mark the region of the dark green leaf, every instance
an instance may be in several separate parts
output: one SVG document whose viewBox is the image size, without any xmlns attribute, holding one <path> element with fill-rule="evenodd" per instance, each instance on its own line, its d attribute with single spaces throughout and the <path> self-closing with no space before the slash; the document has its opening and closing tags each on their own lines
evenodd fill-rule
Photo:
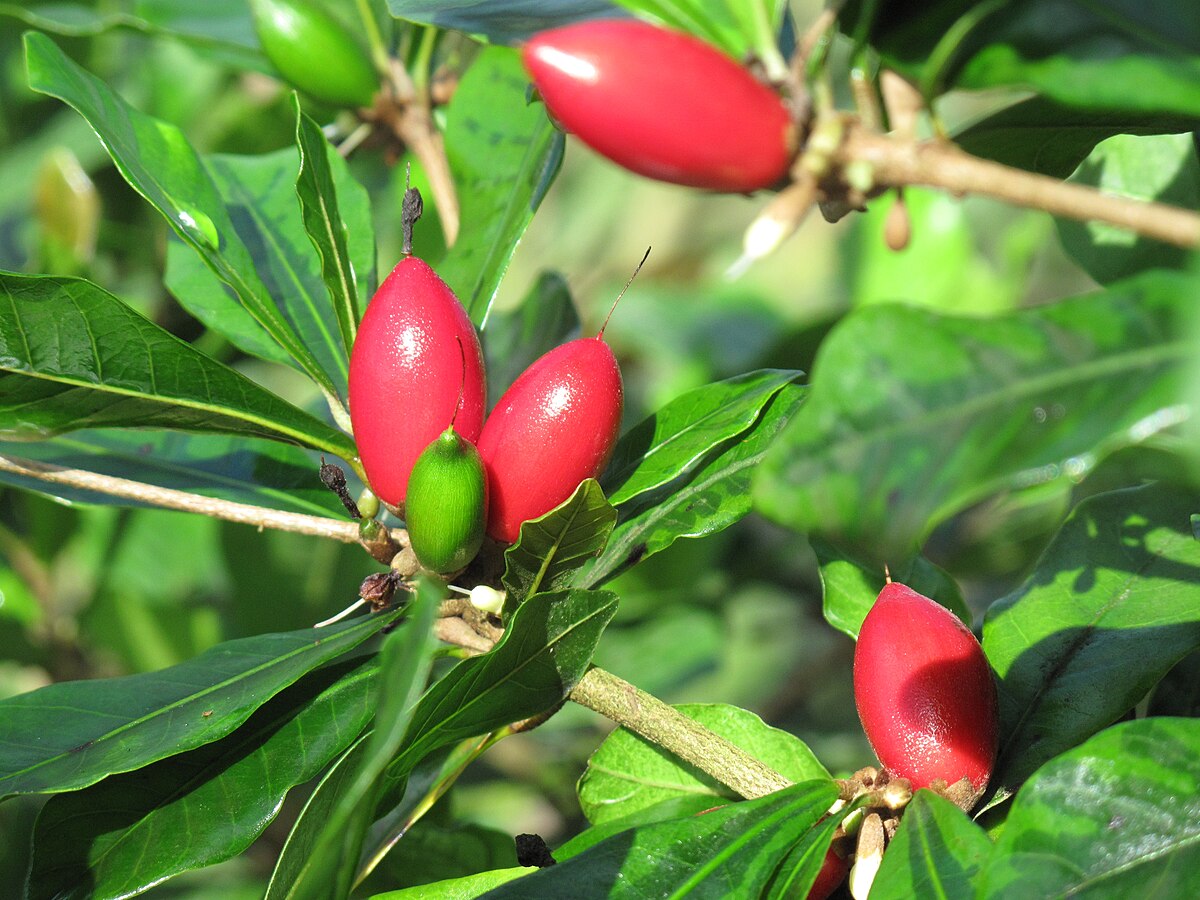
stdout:
<svg viewBox="0 0 1200 900">
<path fill-rule="evenodd" d="M 987 834 L 953 803 L 927 790 L 919 790 L 906 808 L 898 831 L 889 845 L 871 892 L 871 900 L 903 900 L 914 897 L 938 897 L 947 900 L 975 900 L 982 869 L 987 862 L 992 846 Z"/>
<path fill-rule="evenodd" d="M 409 608 L 410 619 L 405 628 L 389 636 L 381 651 L 380 694 L 374 727 L 361 752 L 350 758 L 356 763 L 352 774 L 348 773 L 337 800 L 330 809 L 321 829 L 312 842 L 309 854 L 286 892 L 286 897 L 319 900 L 332 896 L 344 897 L 349 895 L 357 869 L 364 838 L 371 823 L 383 773 L 404 741 L 417 699 L 424 688 L 432 662 L 432 651 L 437 642 L 432 630 L 439 602 L 444 593 L 443 585 L 423 580 Z"/>
<path fill-rule="evenodd" d="M 429 814 L 403 835 L 373 874 L 374 883 L 392 888 L 414 885 L 421 886 L 493 870 L 517 867 L 516 845 L 512 833 L 465 822 L 435 822 Z M 433 896 L 442 896 L 427 888 Z"/>
<path fill-rule="evenodd" d="M 1097 188 L 1106 194 L 1141 200 L 1152 200 L 1191 210 L 1200 209 L 1200 164 L 1191 134 L 1140 136 L 1120 135 L 1106 140 L 1093 151 L 1069 181 Z M 1104 223 L 1057 219 L 1060 240 L 1068 254 L 1097 281 L 1104 284 L 1153 268 L 1186 268 L 1191 255 L 1186 249 L 1168 245 Z"/>
<path fill-rule="evenodd" d="M 841 825 L 841 817 L 826 817 L 818 822 L 789 852 L 775 873 L 763 900 L 790 900 L 794 898 L 806 897 L 821 870 L 835 831 Z M 856 804 L 850 804 L 846 809 L 853 809 Z"/>
<path fill-rule="evenodd" d="M 1136 135 L 1175 134 L 1190 130 L 1200 125 L 1195 116 L 1174 116 L 1145 112 L 1107 112 L 1076 109 L 1035 95 L 968 125 L 954 135 L 954 139 L 963 149 L 974 155 L 1031 171 L 1059 178 L 1068 177 L 1100 142 L 1117 134 Z"/>
<path fill-rule="evenodd" d="M 672 799 L 687 798 L 688 805 L 677 814 L 697 813 L 715 806 L 736 801 L 739 797 L 728 788 L 654 744 L 623 728 L 619 728 L 610 734 L 592 756 L 578 786 L 580 804 L 586 817 L 594 825 L 622 818 Z M 828 773 L 800 738 L 768 726 L 754 713 L 724 704 L 680 704 L 676 709 L 737 746 L 794 782 L 828 778 Z"/>
<path fill-rule="evenodd" d="M 386 0 L 389 9 L 394 17 L 478 35 L 495 42 L 510 42 L 526 38 L 534 32 L 580 20 L 614 14 L 615 8 L 608 0 L 557 0 L 552 5 L 540 0 L 459 0 L 451 5 L 439 0 Z"/>
<path fill-rule="evenodd" d="M 759 417 L 766 403 L 787 384 L 796 381 L 802 372 L 766 369 L 748 373 L 692 390 L 675 399 L 625 434 L 616 446 L 603 480 L 611 503 L 620 505 L 648 491 L 661 487 L 694 470 L 711 450 L 747 430 Z"/>
<path fill-rule="evenodd" d="M 1018 794 L 986 868 L 979 897 L 1054 897 L 1071 896 L 1161 898 L 1194 897 L 1200 893 L 1200 720 L 1156 718 L 1118 724 L 1041 767 Z"/>
<path fill-rule="evenodd" d="M 1173 667 L 1155 687 L 1148 706 L 1147 714 L 1153 716 L 1177 716 L 1200 717 L 1200 652 L 1193 651 Z"/>
<path fill-rule="evenodd" d="M 1148 273 L 1102 292 L 986 320 L 945 317 L 914 308 L 887 305 L 863 309 L 848 316 L 831 332 L 817 356 L 810 399 L 760 467 L 755 484 L 757 507 L 786 525 L 827 538 L 876 563 L 911 556 L 933 527 L 967 506 L 999 492 L 1038 485 L 1079 481 L 1108 453 L 1139 442 L 1187 417 L 1183 368 L 1193 349 L 1180 336 L 1179 322 L 1196 294 L 1197 279 L 1166 272 Z"/>
<path fill-rule="evenodd" d="M 863 620 L 887 581 L 882 568 L 848 556 L 817 537 L 809 541 L 818 559 L 823 590 L 823 612 L 827 621 L 840 631 L 856 639 Z M 922 556 L 917 556 L 896 564 L 888 564 L 891 578 L 936 601 L 950 610 L 963 621 L 970 624 L 972 617 L 954 580 L 944 571 Z"/>
<path fill-rule="evenodd" d="M 638 16 L 663 25 L 671 29 L 692 34 L 720 49 L 735 59 L 747 58 L 754 51 L 755 18 L 767 5 L 757 0 L 750 3 L 730 3 L 726 0 L 614 0 L 621 6 Z"/>
<path fill-rule="evenodd" d="M 107 429 L 78 431 L 39 442 L 0 441 L 0 455 L 26 458 L 67 468 L 78 469 L 207 496 L 269 508 L 342 519 L 346 516 L 342 503 L 318 480 L 318 460 L 298 448 L 281 443 L 252 439 L 242 435 L 191 434 L 169 431 Z M 68 488 L 0 471 L 0 481 L 81 503 L 139 505 L 133 501 L 98 493 Z"/>
<path fill-rule="evenodd" d="M 175 126 L 136 111 L 98 79 L 75 64 L 43 34 L 28 33 L 25 42 L 30 86 L 35 90 L 59 98 L 76 109 L 96 131 L 124 178 L 166 218 L 177 235 L 197 252 L 209 268 L 233 290 L 242 306 L 330 396 L 338 392 L 329 374 L 324 371 L 273 302 L 256 271 L 254 260 L 243 242 L 208 172 L 182 132 Z"/>
<path fill-rule="evenodd" d="M 974 0 L 952 0 L 935 4 L 910 2 L 883 3 L 869 36 L 888 64 L 916 79 L 930 98 L 952 88 L 971 89 L 1010 87 L 1035 91 L 1059 103 L 1081 109 L 1188 116 L 1200 116 L 1200 94 L 1194 88 L 1200 76 L 1200 21 L 1191 6 L 1170 0 L 1024 0 L 981 3 Z M 875 5 L 861 0 L 848 8 L 843 27 L 854 30 L 862 9 Z"/>
<path fill-rule="evenodd" d="M 758 897 L 784 856 L 825 813 L 836 797 L 836 786 L 830 781 L 812 781 L 798 784 L 759 799 L 738 803 L 701 815 L 639 827 L 616 834 L 572 858 L 488 893 L 489 899 L 567 896 L 577 900 L 659 897 L 727 898 L 731 896 Z"/>
<path fill-rule="evenodd" d="M 606 499 L 595 479 L 586 479 L 566 501 L 542 517 L 522 523 L 518 542 L 505 551 L 505 568 L 503 583 L 506 590 L 505 615 L 509 615 L 529 596 L 535 593 L 562 589 L 570 586 L 578 569 L 601 551 L 607 541 L 616 520 L 616 512 Z"/>
<path fill-rule="evenodd" d="M 992 786 L 1000 796 L 1017 788 L 1036 767 L 1108 725 L 1134 706 L 1177 661 L 1200 645 L 1200 545 L 1191 536 L 1188 518 L 1198 499 L 1176 486 L 1160 486 L 1102 494 L 1080 505 L 1045 552 L 1028 581 L 1014 593 L 992 604 L 984 626 L 983 649 L 1000 679 L 1001 746 Z"/>
<path fill-rule="evenodd" d="M 513 381 L 537 358 L 562 343 L 579 336 L 579 321 L 566 280 L 558 272 L 543 272 L 516 309 L 492 312 L 482 336 L 486 363 L 490 408 L 494 406 Z"/>
<path fill-rule="evenodd" d="M 293 95 L 297 116 L 297 144 L 300 154 L 300 169 L 296 185 L 303 215 L 304 226 L 320 258 L 322 276 L 331 299 L 347 357 L 351 351 L 366 293 L 374 272 L 374 245 L 369 200 L 365 190 L 350 177 L 342 157 L 331 149 L 320 127 L 300 109 L 298 97 Z M 353 212 L 352 223 L 343 217 L 343 208 Z M 354 239 L 355 257 L 351 256 L 351 235 Z"/>
<path fill-rule="evenodd" d="M 148 426 L 249 435 L 304 445 L 346 457 L 355 455 L 351 439 L 264 389 L 233 370 L 201 354 L 97 286 L 79 279 L 19 275 L 0 272 L 0 382 L 4 387 L 0 404 L 0 434 L 23 439 L 46 437 L 73 429 L 106 426 L 142 427 Z"/>
<path fill-rule="evenodd" d="M 91 785 L 109 775 L 126 772 L 221 739 L 245 722 L 256 709 L 308 672 L 344 654 L 398 618 L 398 612 L 389 612 L 317 629 L 264 635 L 222 643 L 189 661 L 161 671 L 125 677 L 55 684 L 0 702 L 0 795 L 73 790 Z"/>
<path fill-rule="evenodd" d="M 563 136 L 550 124 L 542 104 L 526 102 L 528 83 L 516 51 L 493 46 L 482 51 L 465 74 L 446 113 L 445 144 L 459 199 L 462 225 L 456 243 L 439 268 L 439 274 L 450 285 L 477 326 L 484 323 L 499 284 L 519 240 L 558 171 L 562 156 Z"/>
<path fill-rule="evenodd" d="M 701 537 L 722 530 L 750 512 L 750 487 L 752 472 L 760 466 L 770 444 L 796 413 L 807 396 L 807 390 L 797 385 L 787 385 L 767 403 L 751 429 L 713 449 L 685 482 L 674 482 L 636 497 L 618 508 L 618 523 L 606 548 L 595 562 L 585 569 L 580 583 L 591 588 L 604 582 L 643 559 L 668 547 L 678 539 Z"/>
<path fill-rule="evenodd" d="M 178 873 L 231 858 L 246 849 L 276 815 L 288 790 L 313 778 L 369 721 L 375 709 L 378 667 L 373 659 L 352 666 L 336 665 L 312 674 L 268 702 L 234 733 L 221 740 L 130 773 L 114 776 L 82 791 L 57 795 L 43 808 L 34 837 L 34 859 L 30 880 L 30 898 L 110 896 L 130 896 Z"/>
<path fill-rule="evenodd" d="M 425 755 L 437 748 L 545 712 L 562 700 L 585 673 L 604 628 L 615 613 L 618 599 L 611 592 L 574 590 L 533 595 L 517 609 L 495 649 L 483 655 L 462 661 L 430 688 L 417 705 L 405 744 L 388 772 L 396 780 L 407 774 Z"/>
</svg>

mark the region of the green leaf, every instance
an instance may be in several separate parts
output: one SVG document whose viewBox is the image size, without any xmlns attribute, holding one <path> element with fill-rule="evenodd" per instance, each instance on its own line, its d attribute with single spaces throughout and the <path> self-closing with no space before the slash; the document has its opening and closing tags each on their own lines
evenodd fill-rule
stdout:
<svg viewBox="0 0 1200 900">
<path fill-rule="evenodd" d="M 773 448 L 757 474 L 755 499 L 761 511 L 796 530 L 817 534 L 877 563 L 913 555 L 933 527 L 967 506 L 1000 492 L 1039 485 L 1078 482 L 1108 453 L 1138 443 L 1186 417 L 1184 365 L 1192 351 L 1178 327 L 1196 293 L 1196 279 L 1164 272 L 1147 274 L 1101 292 L 986 320 L 946 317 L 904 306 L 870 307 L 851 314 L 832 331 L 817 355 L 810 400 Z"/>
<path fill-rule="evenodd" d="M 540 356 L 562 343 L 579 336 L 580 324 L 565 277 L 556 272 L 543 272 L 515 309 L 495 310 L 490 314 L 482 338 L 486 364 L 490 408 L 494 406 L 513 381 Z"/>
<path fill-rule="evenodd" d="M 1200 115 L 1200 96 L 1194 88 L 1200 76 L 1200 23 L 1191 7 L 1168 0 L 1025 0 L 979 3 L 974 0 L 951 0 L 931 5 L 882 4 L 870 33 L 871 43 L 880 51 L 886 64 L 918 80 L 926 96 L 933 97 L 947 90 L 1013 87 L 1042 94 L 1059 103 L 1079 109 L 1189 116 Z M 850 34 L 863 10 L 875 5 L 861 0 L 847 9 L 842 26 Z"/>
<path fill-rule="evenodd" d="M 423 691 L 432 663 L 432 651 L 437 643 L 432 629 L 444 586 L 424 579 L 408 609 L 407 627 L 390 635 L 381 650 L 380 693 L 374 727 L 361 752 L 354 755 L 355 769 L 347 774 L 338 798 L 313 841 L 305 863 L 289 886 L 285 896 L 292 898 L 348 897 L 353 884 L 364 839 L 371 822 L 384 771 L 403 742 L 419 695 Z"/>
<path fill-rule="evenodd" d="M 618 4 L 632 12 L 671 29 L 691 34 L 718 48 L 735 59 L 744 59 L 755 50 L 752 7 L 762 7 L 760 0 L 729 2 L 725 0 L 615 0 Z"/>
<path fill-rule="evenodd" d="M 74 429 L 105 426 L 140 427 L 153 426 L 254 436 L 304 445 L 349 458 L 355 454 L 351 439 L 220 363 L 210 359 L 150 321 L 101 288 L 80 279 L 0 273 L 0 397 L 0 434 L 23 439 L 43 438 Z"/>
<path fill-rule="evenodd" d="M 734 890 L 738 896 L 758 897 L 784 856 L 824 814 L 837 796 L 832 781 L 808 781 L 756 800 L 737 803 L 708 813 L 627 830 L 598 843 L 581 854 L 488 893 L 489 900 L 536 897 L 570 897 L 577 900 L 665 897 L 727 898 Z"/>
<path fill-rule="evenodd" d="M 1153 718 L 1119 724 L 1041 767 L 1018 794 L 986 868 L 979 896 L 998 897 L 1094 896 L 1099 897 L 1190 897 L 1200 892 L 1200 721 L 1194 719 Z"/>
<path fill-rule="evenodd" d="M 373 895 L 369 900 L 427 900 L 433 896 L 441 900 L 472 900 L 485 894 L 494 888 L 539 870 L 533 867 L 511 867 L 406 888 Z"/>
<path fill-rule="evenodd" d="M 124 677 L 55 684 L 0 702 L 0 797 L 21 793 L 61 792 L 83 788 L 113 774 L 128 772 L 223 738 L 247 720 L 254 711 L 305 674 L 348 652 L 395 620 L 399 612 L 388 612 L 323 628 L 257 636 L 220 644 L 188 662 L 160 671 Z"/>
<path fill-rule="evenodd" d="M 398 18 L 483 37 L 492 42 L 505 43 L 529 37 L 534 32 L 576 21 L 614 13 L 614 6 L 607 0 L 557 0 L 552 4 L 531 0 L 459 0 L 449 5 L 444 0 L 386 0 L 391 14 Z"/>
<path fill-rule="evenodd" d="M 1174 116 L 1138 111 L 1101 112 L 1072 108 L 1038 95 L 1014 104 L 967 125 L 955 133 L 954 140 L 966 151 L 976 156 L 1057 178 L 1068 177 L 1100 142 L 1115 135 L 1143 135 L 1176 134 L 1194 129 L 1198 124 L 1194 116 Z"/>
<path fill-rule="evenodd" d="M 1093 151 L 1069 180 L 1075 183 L 1097 188 L 1106 194 L 1141 200 L 1152 200 L 1191 210 L 1200 209 L 1200 161 L 1191 134 L 1141 136 L 1119 135 L 1106 140 Z M 1104 223 L 1056 219 L 1062 245 L 1069 255 L 1097 281 L 1104 284 L 1153 268 L 1185 269 L 1191 256 L 1185 249 L 1165 244 Z"/>
<path fill-rule="evenodd" d="M 797 385 L 785 385 L 764 407 L 755 424 L 747 431 L 712 449 L 686 480 L 676 481 L 640 495 L 618 507 L 618 523 L 606 548 L 597 559 L 585 569 L 579 583 L 588 587 L 599 585 L 651 555 L 665 549 L 678 539 L 703 537 L 728 527 L 750 512 L 750 486 L 752 473 L 761 464 L 770 444 L 796 413 L 807 396 L 807 390 Z"/>
<path fill-rule="evenodd" d="M 360 300 L 366 301 L 364 286 L 373 278 L 375 262 L 369 199 L 365 190 L 350 178 L 343 158 L 331 149 L 320 127 L 300 109 L 298 96 L 292 94 L 297 116 L 296 142 L 300 153 L 300 169 L 296 184 L 306 230 L 320 258 L 322 277 L 330 295 L 347 358 L 352 348 L 360 316 Z M 342 218 L 341 206 L 351 206 L 355 214 L 353 228 Z M 352 187 L 354 196 L 339 201 L 339 191 L 349 194 Z M 350 236 L 355 236 L 355 257 L 351 257 Z"/>
<path fill-rule="evenodd" d="M 558 171 L 563 151 L 563 135 L 549 122 L 542 104 L 526 102 L 527 81 L 517 52 L 500 46 L 484 48 L 464 75 L 446 112 L 445 143 L 460 205 L 461 229 L 456 242 L 439 268 L 439 275 L 449 284 L 476 325 L 483 326 L 499 284 L 517 244 Z"/>
<path fill-rule="evenodd" d="M 788 900 L 807 896 L 822 868 L 834 834 L 841 823 L 843 817 L 826 817 L 818 822 L 790 851 L 778 868 L 763 900 Z M 860 801 L 843 808 L 843 812 L 859 805 Z"/>
<path fill-rule="evenodd" d="M 425 755 L 440 747 L 545 712 L 566 697 L 587 669 L 600 636 L 616 611 L 617 597 L 610 592 L 573 590 L 535 594 L 517 609 L 495 649 L 481 656 L 461 661 L 448 674 L 433 685 L 417 705 L 404 746 L 388 771 L 393 780 L 403 778 Z"/>
<path fill-rule="evenodd" d="M 73 469 L 79 469 L 201 495 L 263 507 L 345 520 L 345 510 L 339 499 L 318 480 L 318 461 L 301 449 L 286 444 L 249 438 L 243 435 L 192 434 L 170 431 L 104 429 L 76 431 L 44 441 L 24 442 L 0 440 L 0 455 L 25 458 Z M 94 492 L 68 488 L 0 471 L 0 481 L 79 503 L 139 506 L 135 501 Z"/>
<path fill-rule="evenodd" d="M 586 479 L 565 502 L 539 518 L 522 523 L 518 541 L 504 552 L 505 568 L 502 582 L 506 590 L 505 615 L 509 616 L 531 594 L 563 589 L 570 586 L 578 569 L 602 550 L 616 521 L 616 512 L 606 499 L 595 479 Z"/>
<path fill-rule="evenodd" d="M 85 790 L 54 796 L 41 811 L 34 836 L 34 857 L 29 883 L 29 898 L 111 896 L 130 896 L 183 871 L 210 865 L 237 855 L 251 844 L 278 812 L 288 790 L 313 778 L 369 721 L 375 709 L 379 667 L 373 658 L 353 665 L 339 664 L 313 673 L 263 705 L 239 730 L 219 741 L 123 775 L 113 776 Z"/>
<path fill-rule="evenodd" d="M 611 503 L 619 505 L 653 489 L 659 488 L 694 470 L 711 450 L 749 429 L 759 417 L 763 408 L 785 385 L 796 381 L 803 373 L 787 370 L 765 369 L 747 373 L 692 390 L 675 399 L 625 434 L 618 443 L 604 475 L 603 482 Z"/>
<path fill-rule="evenodd" d="M 1001 741 L 992 787 L 999 797 L 1013 790 L 1038 766 L 1108 725 L 1132 708 L 1177 661 L 1200 645 L 1200 588 L 1194 575 L 1200 565 L 1200 544 L 1191 536 L 1188 518 L 1199 499 L 1176 486 L 1165 485 L 1102 494 L 1079 505 L 1047 550 L 1024 585 L 989 608 L 983 632 L 983 649 L 999 678 Z"/>
<path fill-rule="evenodd" d="M 889 845 L 871 891 L 871 900 L 905 900 L 912 897 L 938 897 L 947 900 L 975 900 L 982 870 L 992 850 L 992 845 L 986 833 L 953 803 L 927 790 L 919 790 L 905 810 L 899 828 Z"/>
<path fill-rule="evenodd" d="M 0 2 L 0 16 L 12 16 L 39 30 L 70 37 L 86 37 L 100 34 L 114 28 L 126 28 L 144 33 L 178 38 L 198 48 L 218 50 L 241 66 L 265 69 L 266 65 L 259 51 L 251 17 L 244 0 L 210 0 L 200 6 L 192 0 L 121 0 L 98 9 L 83 3 L 56 2 L 32 6 Z"/>
<path fill-rule="evenodd" d="M 738 800 L 738 795 L 722 784 L 623 727 L 612 732 L 592 755 L 577 788 L 584 815 L 594 825 L 620 819 L 672 799 L 687 798 L 688 803 L 677 814 L 695 813 Z M 828 772 L 799 738 L 766 725 L 757 714 L 727 704 L 679 704 L 676 709 L 742 749 L 795 783 L 830 777 Z"/>
<path fill-rule="evenodd" d="M 823 540 L 814 537 L 810 542 L 818 561 L 823 591 L 823 612 L 826 620 L 837 629 L 856 639 L 863 620 L 886 583 L 885 573 L 882 568 L 844 554 Z M 961 620 L 969 624 L 972 616 L 955 581 L 943 570 L 921 555 L 896 564 L 888 564 L 891 578 L 936 601 L 950 610 Z"/>
<path fill-rule="evenodd" d="M 233 290 L 241 304 L 302 369 L 332 396 L 338 392 L 329 374 L 323 369 L 275 305 L 259 277 L 252 256 L 242 240 L 208 172 L 182 132 L 174 126 L 133 109 L 101 81 L 75 64 L 47 36 L 32 32 L 24 36 L 30 87 L 36 91 L 59 98 L 76 109 L 95 130 L 124 178 L 166 218 L 177 235 L 198 253 L 208 267 Z"/>
<path fill-rule="evenodd" d="M 517 856 L 513 833 L 468 822 L 455 821 L 447 822 L 434 821 L 432 812 L 406 832 L 388 853 L 372 876 L 375 884 L 392 888 L 428 885 L 433 882 L 461 878 L 488 871 L 517 867 Z"/>
</svg>

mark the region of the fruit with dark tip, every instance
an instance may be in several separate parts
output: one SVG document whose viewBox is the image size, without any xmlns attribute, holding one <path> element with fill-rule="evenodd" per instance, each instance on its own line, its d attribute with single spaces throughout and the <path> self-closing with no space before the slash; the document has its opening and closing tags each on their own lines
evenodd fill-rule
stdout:
<svg viewBox="0 0 1200 900">
<path fill-rule="evenodd" d="M 348 107 L 371 106 L 380 81 L 366 50 L 349 29 L 322 7 L 307 0 L 251 0 L 255 29 L 265 55 L 286 80 L 315 99 L 335 106 Z"/>
<path fill-rule="evenodd" d="M 465 568 L 477 554 L 483 541 L 487 502 L 487 484 L 480 456 L 474 445 L 460 436 L 451 425 L 420 454 L 411 472 L 405 510 L 405 518 L 412 549 L 423 567 L 436 574 L 451 574 Z"/>
<path fill-rule="evenodd" d="M 998 713 L 996 688 L 988 662 L 976 637 L 954 614 L 930 599 L 899 583 L 886 584 L 862 623 L 854 655 L 854 695 L 864 732 L 880 761 L 890 774 L 911 780 L 913 789 L 930 786 L 938 778 L 950 785 L 967 778 L 977 796 L 984 790 L 993 770 L 997 751 Z"/>
<path fill-rule="evenodd" d="M 488 476 L 488 535 L 507 544 L 517 540 L 522 522 L 541 516 L 568 499 L 584 479 L 596 477 L 603 471 L 618 436 L 623 404 L 623 389 L 619 368 L 613 353 L 601 337 L 577 339 L 553 349 L 532 363 L 502 396 L 485 423 L 477 445 Z"/>
<path fill-rule="evenodd" d="M 485 410 L 486 387 L 482 351 L 473 325 L 451 289 L 423 260 L 408 256 L 399 263 L 373 296 L 359 327 L 350 360 L 349 379 L 350 414 L 357 446 L 371 488 L 381 500 L 397 509 L 405 503 L 410 474 L 419 455 L 438 437 L 452 420 L 460 437 L 472 442 L 480 436 Z"/>
<path fill-rule="evenodd" d="M 785 177 L 793 154 L 791 118 L 780 97 L 732 59 L 697 38 L 634 20 L 590 20 L 535 34 L 522 49 L 525 67 L 552 116 L 568 131 L 601 154 L 632 171 L 658 180 L 726 192 L 749 192 L 774 185 Z"/>
</svg>

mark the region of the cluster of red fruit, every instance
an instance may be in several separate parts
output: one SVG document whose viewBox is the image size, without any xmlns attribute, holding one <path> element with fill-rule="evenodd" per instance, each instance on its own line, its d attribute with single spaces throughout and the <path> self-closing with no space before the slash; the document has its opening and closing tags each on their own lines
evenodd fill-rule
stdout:
<svg viewBox="0 0 1200 900">
<path fill-rule="evenodd" d="M 571 340 L 540 357 L 516 379 L 485 420 L 486 380 L 482 350 L 473 323 L 448 285 L 422 260 L 407 254 L 378 288 L 362 319 L 351 355 L 349 378 L 350 416 L 361 460 L 373 493 L 405 518 L 414 553 L 425 569 L 445 575 L 460 571 L 476 556 L 485 533 L 500 542 L 514 543 L 523 522 L 543 515 L 568 498 L 583 480 L 601 474 L 618 436 L 623 404 L 623 389 L 617 361 L 601 336 Z"/>
</svg>

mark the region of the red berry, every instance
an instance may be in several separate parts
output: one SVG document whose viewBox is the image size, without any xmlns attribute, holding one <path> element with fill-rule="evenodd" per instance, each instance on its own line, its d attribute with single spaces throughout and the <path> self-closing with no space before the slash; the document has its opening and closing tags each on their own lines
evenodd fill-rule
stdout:
<svg viewBox="0 0 1200 900">
<path fill-rule="evenodd" d="M 405 501 L 409 477 L 417 457 L 454 421 L 455 431 L 470 442 L 478 438 L 483 422 L 486 392 L 483 356 L 475 329 L 451 289 L 424 261 L 406 256 L 375 292 L 360 325 L 350 359 L 349 380 L 350 413 L 358 450 L 372 490 L 386 503 L 399 508 Z"/>
<path fill-rule="evenodd" d="M 849 860 L 838 856 L 831 847 L 827 850 L 818 875 L 807 895 L 807 900 L 826 900 L 842 883 L 846 878 L 849 868 Z"/>
<path fill-rule="evenodd" d="M 982 791 L 991 776 L 997 749 L 998 713 L 996 689 L 988 662 L 977 639 L 953 613 L 926 597 L 899 583 L 887 583 L 862 623 L 854 656 L 854 688 L 856 705 L 866 735 L 883 766 L 893 775 L 909 779 L 914 789 L 928 786 L 937 778 L 953 784 L 966 777 L 976 791 Z"/>
<path fill-rule="evenodd" d="M 601 338 L 581 338 L 552 349 L 529 366 L 508 389 L 489 416 L 477 443 L 488 477 L 489 504 L 487 533 L 499 541 L 515 542 L 523 522 L 541 516 L 569 498 L 584 479 L 598 476 L 606 464 L 618 435 L 623 403 L 621 375 L 614 355 Z"/>
<path fill-rule="evenodd" d="M 634 20 L 591 20 L 535 34 L 523 49 L 524 64 L 551 114 L 568 130 L 601 154 L 634 172 L 663 181 L 727 192 L 748 192 L 773 185 L 784 177 L 792 156 L 790 117 L 780 97 L 733 60 L 708 44 L 693 37 Z"/>
</svg>

